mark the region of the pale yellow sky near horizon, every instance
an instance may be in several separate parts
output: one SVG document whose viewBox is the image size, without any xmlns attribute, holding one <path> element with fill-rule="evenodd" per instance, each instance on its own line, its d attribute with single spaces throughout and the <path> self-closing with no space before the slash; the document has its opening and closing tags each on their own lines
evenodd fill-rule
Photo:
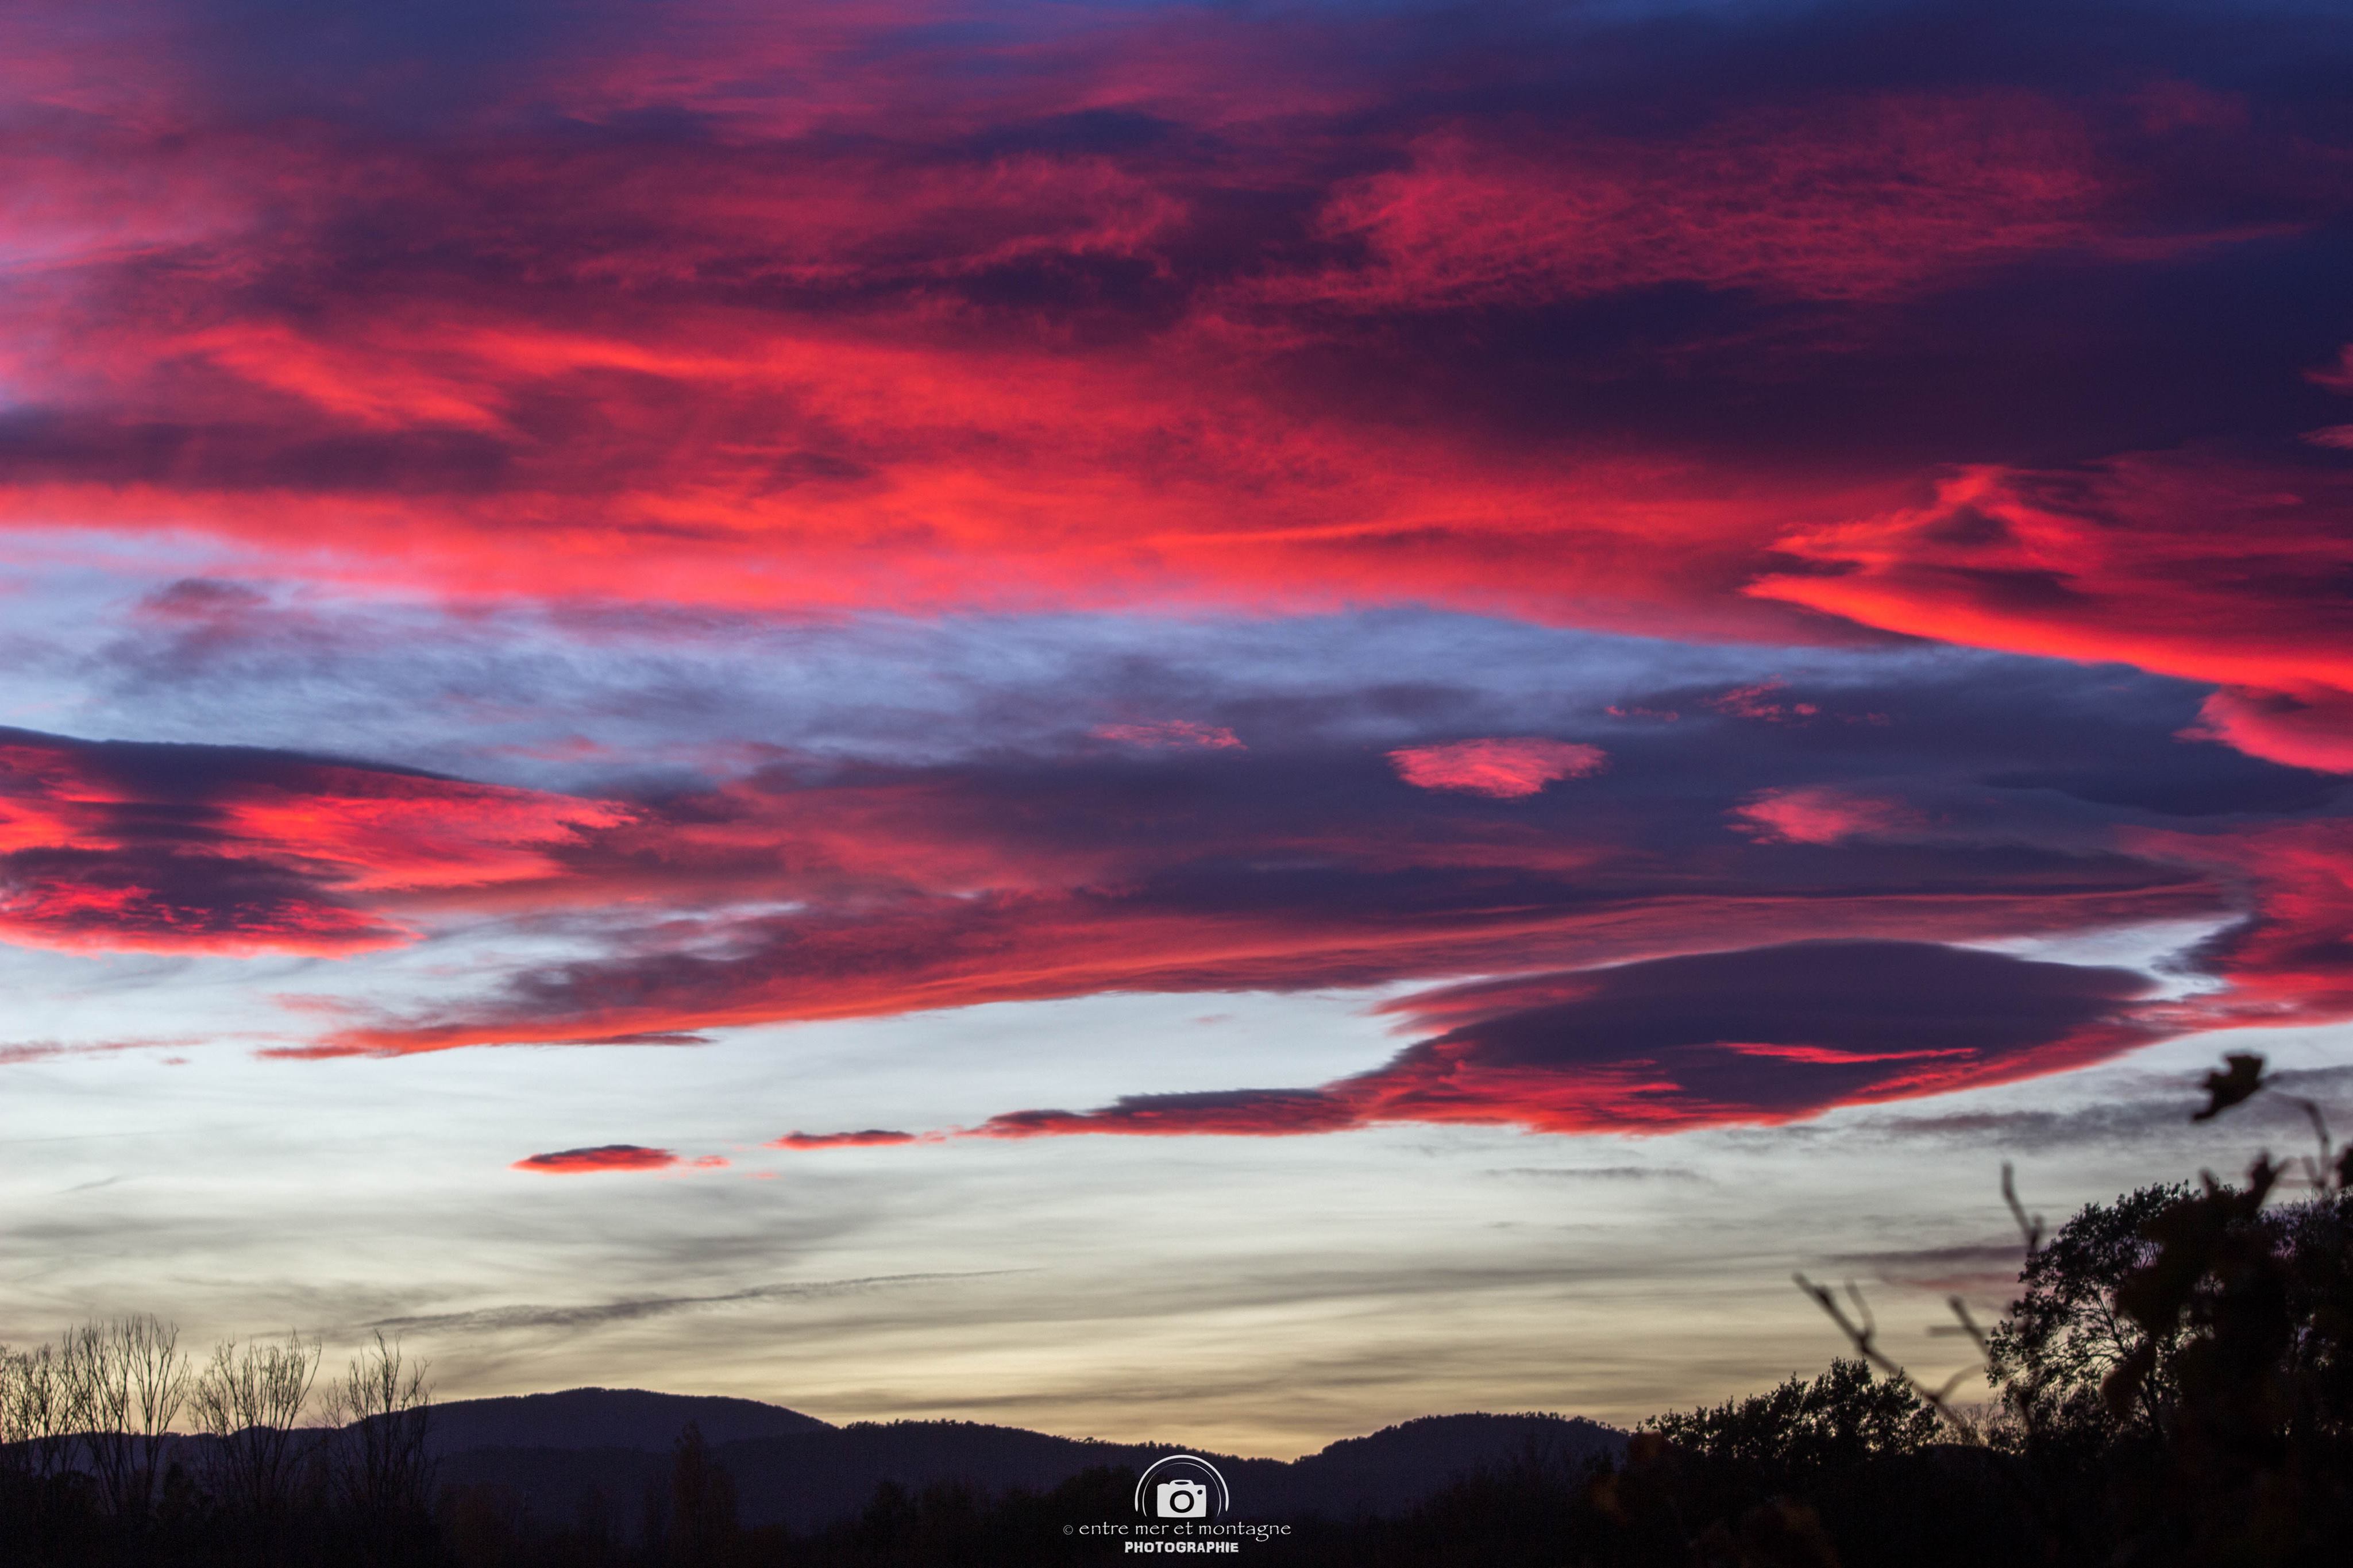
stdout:
<svg viewBox="0 0 2353 1568">
<path fill-rule="evenodd" d="M 1928 1334 L 1951 1288 L 1994 1310 L 2010 1237 L 1998 1168 L 2014 1159 L 2023 1194 L 2056 1222 L 2086 1200 L 2301 1145 L 2283 1107 L 2193 1128 L 2194 1077 L 2226 1047 L 2264 1049 L 2281 1068 L 2325 1070 L 2347 1060 L 2343 1031 L 2283 1031 L 2177 1041 L 2085 1073 L 1769 1126 L 1630 1139 L 1407 1125 L 1294 1139 L 1089 1137 L 786 1152 L 759 1148 L 760 1133 L 871 1123 L 887 1105 L 924 1125 L 966 1124 L 1004 1103 L 1093 1102 L 1154 1060 L 1170 1089 L 1282 1077 L 1312 1081 L 1391 1048 L 1361 994 L 1098 999 L 735 1034 L 711 1047 L 471 1052 L 394 1061 L 264 1062 L 229 1045 L 22 1064 L 4 1069 L 0 1341 L 26 1343 L 85 1315 L 150 1310 L 178 1321 L 185 1345 L 299 1326 L 341 1354 L 380 1324 L 428 1363 L 441 1399 L 604 1385 L 762 1398 L 834 1422 L 948 1417 L 1285 1459 L 1421 1414 L 1545 1410 L 1618 1423 L 1760 1389 L 1841 1353 L 1837 1331 L 1789 1282 L 1792 1270 L 1864 1285 L 1895 1352 L 1936 1378 L 1963 1364 L 1954 1342 Z M 561 1090 L 559 1127 L 660 1128 L 682 1155 L 725 1157 L 725 1168 L 550 1177 L 508 1168 Z M 923 1063 L 961 1047 L 973 1067 L 945 1084 Z M 1110 1063 L 1093 1047 L 1109 1034 L 1129 1047 Z"/>
</svg>

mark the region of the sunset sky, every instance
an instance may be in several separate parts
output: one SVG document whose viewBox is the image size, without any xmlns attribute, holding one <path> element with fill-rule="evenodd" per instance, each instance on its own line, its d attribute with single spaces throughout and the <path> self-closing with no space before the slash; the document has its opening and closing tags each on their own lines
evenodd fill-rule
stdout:
<svg viewBox="0 0 2353 1568">
<path fill-rule="evenodd" d="M 1788 1274 L 1856 1279 L 1924 1373 L 1962 1363 L 1928 1329 L 1949 1291 L 1997 1310 L 2017 1259 L 1999 1167 L 2046 1213 L 2304 1142 L 2293 1106 L 2193 1130 L 2197 1072 L 2244 1048 L 2353 1127 L 2353 22 L 2342 4 L 1113 3 L 16 0 L 0 29 L 0 1342 L 38 1341 L 89 1314 L 154 1310 L 195 1342 L 299 1325 L 340 1352 L 379 1327 L 430 1359 L 442 1398 L 598 1384 L 768 1398 L 831 1420 L 948 1415 L 1282 1457 L 1433 1411 L 1551 1409 L 1622 1422 L 1819 1369 L 1841 1343 Z"/>
</svg>

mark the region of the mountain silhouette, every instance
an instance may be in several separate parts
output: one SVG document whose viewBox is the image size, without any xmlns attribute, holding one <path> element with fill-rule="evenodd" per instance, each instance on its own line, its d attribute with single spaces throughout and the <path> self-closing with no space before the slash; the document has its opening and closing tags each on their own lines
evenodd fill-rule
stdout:
<svg viewBox="0 0 2353 1568">
<path fill-rule="evenodd" d="M 916 1491 L 935 1484 L 963 1485 L 983 1494 L 1048 1489 L 1090 1468 L 1141 1468 L 1179 1448 L 1165 1444 L 1120 1444 L 955 1420 L 858 1423 L 837 1427 L 783 1407 L 743 1400 L 680 1397 L 637 1391 L 584 1389 L 518 1398 L 469 1401 L 436 1407 L 434 1442 L 444 1484 L 491 1486 L 512 1493 L 532 1516 L 557 1523 L 591 1512 L 631 1531 L 649 1489 L 660 1489 L 676 1437 L 691 1419 L 734 1480 L 742 1522 L 816 1529 L 860 1511 L 886 1480 Z M 1419 1418 L 1289 1461 L 1207 1454 L 1231 1487 L 1236 1516 L 1247 1519 L 1345 1518 L 1401 1512 L 1464 1475 L 1530 1460 L 1577 1467 L 1594 1456 L 1621 1453 L 1626 1434 L 1591 1421 L 1557 1415 L 1469 1414 Z"/>
<path fill-rule="evenodd" d="M 534 1394 L 457 1401 L 433 1406 L 429 1446 L 439 1455 L 491 1447 L 571 1449 L 612 1448 L 666 1453 L 687 1423 L 695 1422 L 707 1443 L 720 1445 L 744 1440 L 833 1429 L 821 1420 L 774 1405 L 742 1398 L 677 1394 L 592 1387 Z"/>
</svg>

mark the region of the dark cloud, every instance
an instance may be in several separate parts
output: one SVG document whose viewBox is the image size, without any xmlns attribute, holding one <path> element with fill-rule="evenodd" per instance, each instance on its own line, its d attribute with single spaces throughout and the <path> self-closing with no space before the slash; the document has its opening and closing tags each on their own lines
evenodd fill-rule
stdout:
<svg viewBox="0 0 2353 1568">
<path fill-rule="evenodd" d="M 1935 1115 L 1883 1114 L 1857 1119 L 1847 1129 L 1856 1134 L 1901 1140 L 1926 1139 L 2030 1152 L 2093 1145 L 2132 1143 L 2160 1138 L 2176 1146 L 2192 1135 L 2191 1113 L 2202 1103 L 2194 1077 L 2165 1089 L 2151 1085 L 2092 1104 L 2060 1109 L 2007 1108 Z M 2310 1100 L 2343 1121 L 2353 1103 L 2353 1068 L 2284 1068 L 2266 1076 L 2276 1093 L 2260 1095 L 2197 1135 L 2201 1144 L 2228 1148 L 2233 1155 L 2265 1141 L 2275 1153 L 2300 1153 L 2311 1139 L 2312 1127 L 2299 1100 Z"/>
<path fill-rule="evenodd" d="M 2116 858 L 2006 852 L 1782 858 L 1766 848 L 1685 867 L 1666 889 L 1639 858 L 1613 873 L 1599 863 L 1576 875 L 1569 846 L 1559 872 L 1501 868 L 1473 845 L 1390 843 L 1358 849 L 1325 842 L 1309 865 L 1263 867 L 1220 856 L 1135 873 L 1124 888 L 1018 888 L 953 897 L 901 893 L 873 906 L 729 919 L 690 934 L 723 951 L 654 950 L 522 973 L 482 1005 L 445 1018 L 356 1026 L 299 1054 L 430 1050 L 465 1045 L 573 1040 L 791 1017 L 852 1016 L 990 1001 L 1036 1000 L 1109 990 L 1181 992 L 1368 985 L 1413 975 L 1520 969 L 1539 953 L 1570 952 L 1593 963 L 1689 946 L 1773 940 L 1802 930 L 1885 931 L 1892 921 L 1927 937 L 2193 913 L 2211 905 L 2211 893 L 2197 879 Z"/>
<path fill-rule="evenodd" d="M 399 1051 L 480 1043 L 569 1040 L 1118 990 L 1301 989 L 1455 973 L 1525 971 L 1767 944 L 1803 934 L 1972 939 L 2228 912 L 2204 840 L 2131 856 L 2116 849 L 2116 825 L 2142 818 L 2053 793 L 1984 786 L 1979 775 L 2030 758 L 2051 767 L 2161 759 L 2193 707 L 2171 685 L 2055 678 L 1994 694 L 1955 681 L 1836 687 L 1784 682 L 1776 706 L 1815 710 L 1801 722 L 1775 722 L 1690 702 L 1674 723 L 1587 714 L 1542 744 L 1584 762 L 1596 736 L 1609 765 L 1504 796 L 1418 789 L 1397 776 L 1389 751 L 1211 709 L 1187 727 L 1237 745 L 1109 746 L 993 755 L 930 769 L 784 763 L 720 789 L 666 795 L 558 850 L 570 899 L 653 898 L 700 912 L 673 930 L 617 940 L 607 956 L 520 973 L 479 1005 L 361 1026 L 322 1048 Z M 2253 789 L 2281 769 L 2216 752 Z"/>
</svg>

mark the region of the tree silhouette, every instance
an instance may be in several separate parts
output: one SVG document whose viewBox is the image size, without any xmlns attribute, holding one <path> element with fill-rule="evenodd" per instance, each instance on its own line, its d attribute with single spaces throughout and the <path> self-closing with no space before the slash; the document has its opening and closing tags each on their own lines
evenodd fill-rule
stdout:
<svg viewBox="0 0 2353 1568">
<path fill-rule="evenodd" d="M 1831 1468 L 1853 1466 L 1881 1455 L 1913 1452 L 1936 1440 L 1941 1429 L 1936 1412 L 1899 1378 L 1874 1379 L 1867 1363 L 1841 1358 L 1811 1382 L 1793 1376 L 1770 1392 L 1716 1406 L 1660 1415 L 1644 1422 L 1641 1427 L 1710 1460 L 1750 1468 L 1778 1489 L 1799 1484 Z"/>
<path fill-rule="evenodd" d="M 27 1352 L 0 1348 L 0 1465 L 28 1479 L 45 1482 L 63 1471 L 84 1423 L 79 1387 L 67 1373 L 58 1348 L 45 1343 Z"/>
<path fill-rule="evenodd" d="M 2147 1233 L 2158 1217 L 2189 1198 L 2189 1187 L 2179 1184 L 2144 1186 L 2108 1204 L 2089 1204 L 2029 1258 L 2020 1281 L 2022 1292 L 1989 1339 L 1988 1372 L 2020 1420 L 2038 1428 L 2105 1431 L 2117 1421 L 2101 1390 L 2120 1369 L 2146 1355 L 2150 1366 L 2120 1419 L 2150 1434 L 2163 1429 L 2175 1399 L 2172 1358 L 2180 1338 L 2178 1325 L 2161 1342 L 2144 1351 L 2142 1329 L 2119 1301 L 2119 1291 L 2157 1256 L 2158 1245 Z"/>
<path fill-rule="evenodd" d="M 284 1344 L 223 1342 L 193 1388 L 188 1405 L 199 1429 L 216 1438 L 209 1468 L 215 1496 L 262 1526 L 283 1519 L 292 1506 L 301 1475 L 310 1458 L 300 1424 L 320 1363 L 322 1345 L 290 1331 Z"/>
<path fill-rule="evenodd" d="M 681 1568 L 697 1568 L 722 1562 L 738 1535 L 735 1488 L 729 1471 L 713 1458 L 696 1422 L 688 1422 L 675 1441 L 669 1478 L 668 1560 Z"/>
<path fill-rule="evenodd" d="M 424 1363 L 406 1362 L 399 1346 L 377 1332 L 328 1392 L 329 1418 L 341 1427 L 329 1449 L 329 1469 L 336 1493 L 356 1525 L 364 1552 L 384 1562 L 425 1556 L 429 1549 L 429 1512 L 436 1466 L 427 1446 L 432 1401 Z"/>
<path fill-rule="evenodd" d="M 187 1396 L 192 1378 L 186 1358 L 177 1349 L 177 1327 L 148 1314 L 87 1323 L 67 1333 L 58 1363 L 69 1407 L 83 1424 L 82 1445 L 108 1510 L 124 1519 L 143 1517 L 154 1503 L 170 1429 Z"/>
</svg>

